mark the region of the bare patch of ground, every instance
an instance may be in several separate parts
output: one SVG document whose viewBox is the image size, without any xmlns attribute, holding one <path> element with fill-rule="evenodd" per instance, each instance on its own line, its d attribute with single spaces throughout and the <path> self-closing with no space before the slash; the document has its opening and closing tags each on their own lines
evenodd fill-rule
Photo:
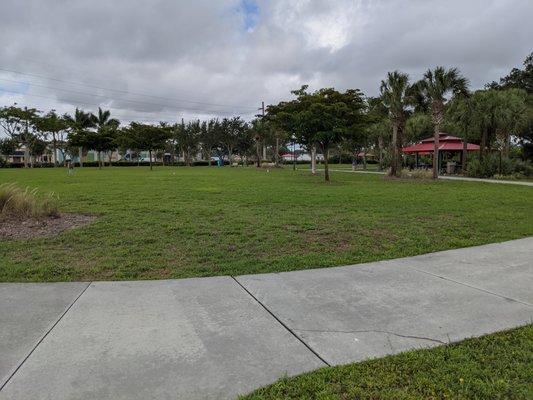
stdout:
<svg viewBox="0 0 533 400">
<path fill-rule="evenodd" d="M 31 218 L 22 220 L 14 218 L 0 219 L 0 240 L 14 240 L 50 237 L 60 234 L 62 232 L 72 229 L 85 226 L 94 221 L 97 217 L 93 215 L 73 214 L 61 214 L 57 217 Z"/>
</svg>

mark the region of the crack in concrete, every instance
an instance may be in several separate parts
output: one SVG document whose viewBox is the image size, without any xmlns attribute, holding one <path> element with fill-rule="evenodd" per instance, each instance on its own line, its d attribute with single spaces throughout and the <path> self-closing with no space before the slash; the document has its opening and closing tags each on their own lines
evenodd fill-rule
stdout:
<svg viewBox="0 0 533 400">
<path fill-rule="evenodd" d="M 442 340 L 427 337 L 411 335 L 406 335 L 384 330 L 352 330 L 348 331 L 342 330 L 323 330 L 315 329 L 317 330 L 309 329 L 299 329 L 295 328 L 294 331 L 306 332 L 325 333 L 343 333 L 347 334 L 364 333 L 381 333 L 400 337 L 413 339 L 424 340 L 433 342 L 441 344 L 449 344 L 448 342 L 440 341 Z"/>
</svg>

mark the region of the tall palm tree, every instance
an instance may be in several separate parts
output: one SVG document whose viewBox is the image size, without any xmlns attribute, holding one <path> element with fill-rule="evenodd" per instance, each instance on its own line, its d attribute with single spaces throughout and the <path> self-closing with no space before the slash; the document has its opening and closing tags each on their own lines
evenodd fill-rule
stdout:
<svg viewBox="0 0 533 400">
<path fill-rule="evenodd" d="M 109 130 L 118 128 L 120 122 L 116 119 L 110 117 L 110 110 L 102 110 L 99 106 L 98 110 L 98 114 L 93 117 L 94 123 L 96 128 L 99 135 L 103 135 Z M 101 155 L 101 151 L 99 151 L 98 156 L 100 168 L 102 167 L 103 161 Z"/>
<path fill-rule="evenodd" d="M 80 167 L 83 167 L 83 147 L 84 137 L 88 129 L 95 127 L 95 118 L 93 114 L 85 112 L 77 108 L 73 116 L 66 114 L 65 113 L 64 118 L 70 126 L 72 132 L 74 137 L 69 138 L 71 143 L 75 143 L 75 144 L 79 149 L 79 157 Z"/>
<path fill-rule="evenodd" d="M 438 176 L 439 144 L 439 139 L 440 127 L 444 118 L 444 111 L 447 100 L 446 96 L 451 93 L 455 95 L 461 95 L 467 93 L 468 80 L 462 76 L 457 68 L 446 69 L 440 66 L 432 70 L 428 70 L 424 75 L 423 79 L 417 83 L 420 93 L 429 100 L 430 105 L 432 120 L 434 127 L 434 143 L 433 166 L 433 177 L 435 180 Z"/>
<path fill-rule="evenodd" d="M 387 73 L 387 80 L 382 80 L 380 89 L 382 101 L 387 108 L 392 125 L 392 154 L 390 176 L 397 176 L 400 170 L 399 161 L 399 133 L 403 131 L 406 118 L 406 108 L 408 104 L 409 78 L 408 74 L 397 71 Z"/>
<path fill-rule="evenodd" d="M 475 109 L 474 98 L 470 96 L 460 96 L 452 99 L 449 103 L 446 112 L 446 119 L 457 126 L 462 132 L 461 137 L 463 140 L 463 146 L 461 158 L 461 166 L 464 174 L 467 170 L 468 156 L 467 143 L 470 138 L 477 127 L 477 122 L 475 119 Z"/>
</svg>

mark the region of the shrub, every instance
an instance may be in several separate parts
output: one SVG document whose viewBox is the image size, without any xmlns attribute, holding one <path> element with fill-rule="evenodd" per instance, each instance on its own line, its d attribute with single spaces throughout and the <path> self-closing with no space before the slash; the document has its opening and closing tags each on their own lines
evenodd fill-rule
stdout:
<svg viewBox="0 0 533 400">
<path fill-rule="evenodd" d="M 466 175 L 471 177 L 480 178 L 491 178 L 498 172 L 499 168 L 499 156 L 492 154 L 488 154 L 481 160 L 478 158 L 473 158 L 468 161 Z"/>
<path fill-rule="evenodd" d="M 27 187 L 23 189 L 14 184 L 10 184 L 4 184 L 0 185 L 0 217 L 7 217 L 23 219 L 33 217 L 37 218 L 42 217 L 57 217 L 59 213 L 57 197 L 52 193 L 42 197 L 37 196 L 37 189 L 31 189 Z"/>
<path fill-rule="evenodd" d="M 481 161 L 477 157 L 470 160 L 467 167 L 467 175 L 471 177 L 482 178 L 491 178 L 498 175 L 500 180 L 503 177 L 511 177 L 514 179 L 518 179 L 533 176 L 533 165 L 527 161 L 516 160 L 508 158 L 500 158 L 499 154 L 488 154 Z"/>
<path fill-rule="evenodd" d="M 526 177 L 533 177 L 533 164 L 528 160 L 524 161 L 520 160 L 516 160 L 518 161 L 515 161 L 514 169 L 514 173 L 522 175 Z"/>
</svg>

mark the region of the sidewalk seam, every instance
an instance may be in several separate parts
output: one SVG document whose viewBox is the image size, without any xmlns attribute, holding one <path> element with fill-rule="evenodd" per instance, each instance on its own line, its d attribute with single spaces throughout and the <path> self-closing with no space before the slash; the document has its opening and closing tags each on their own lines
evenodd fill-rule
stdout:
<svg viewBox="0 0 533 400">
<path fill-rule="evenodd" d="M 43 341 L 67 313 L 77 301 L 85 292 L 89 288 L 92 283 L 92 281 L 87 284 L 87 285 L 78 295 L 68 307 L 64 311 L 59 317 L 37 342 L 30 351 L 23 359 L 15 369 L 7 378 L 4 383 L 0 387 L 0 392 L 5 387 L 26 361 Z"/>
<path fill-rule="evenodd" d="M 301 338 L 287 325 L 282 321 L 267 307 L 256 297 L 242 284 L 238 281 L 236 277 L 232 275 L 229 276 L 251 297 L 265 310 L 280 324 L 310 351 L 321 361 L 327 366 L 331 366 L 332 365 L 328 362 L 321 356 L 308 344 Z"/>
<path fill-rule="evenodd" d="M 481 288 L 462 282 L 440 275 L 423 270 L 416 268 L 417 267 L 407 266 L 410 268 L 418 272 L 424 273 L 434 277 L 442 279 L 451 282 L 476 290 L 498 297 L 502 299 L 515 302 L 520 303 L 529 307 L 533 307 L 533 304 L 528 303 L 517 299 L 512 298 Z"/>
</svg>

